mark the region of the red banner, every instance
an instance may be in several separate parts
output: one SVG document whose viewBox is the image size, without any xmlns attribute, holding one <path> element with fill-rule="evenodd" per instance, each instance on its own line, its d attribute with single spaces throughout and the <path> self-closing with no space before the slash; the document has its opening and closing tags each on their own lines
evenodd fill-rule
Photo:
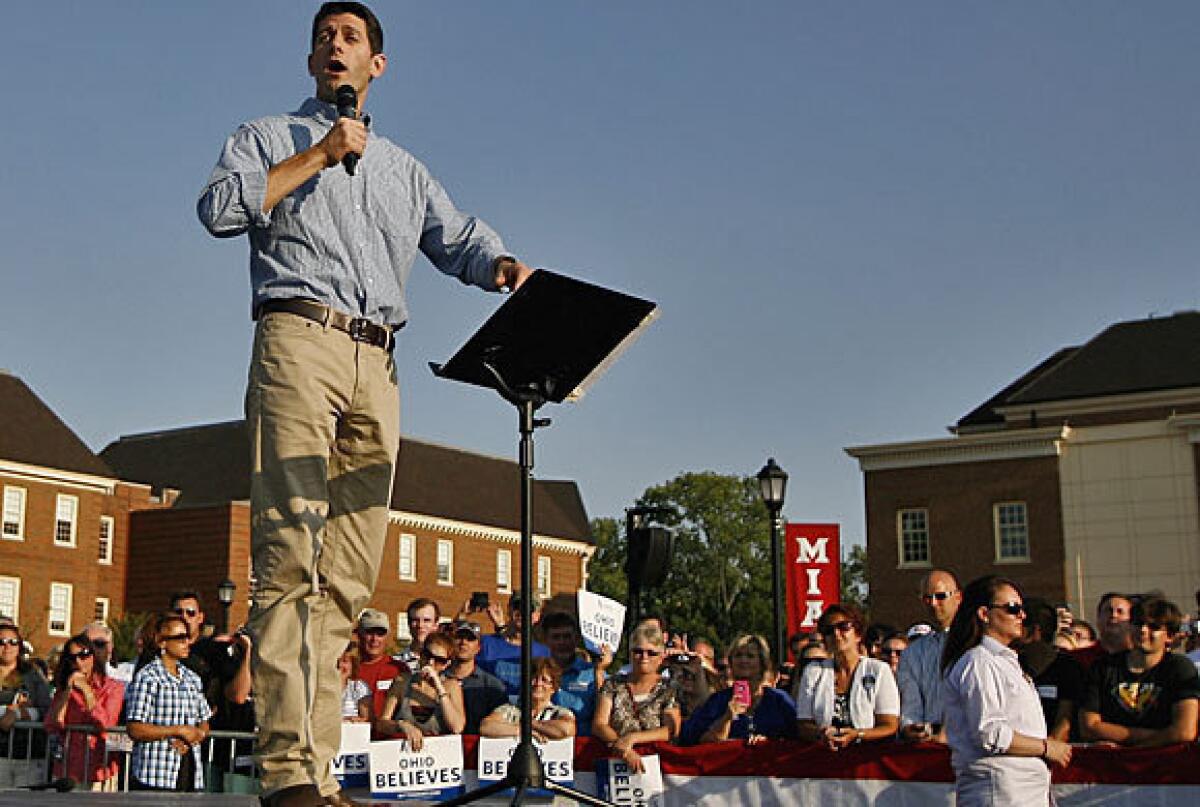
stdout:
<svg viewBox="0 0 1200 807">
<path fill-rule="evenodd" d="M 840 524 L 797 524 L 787 523 L 785 531 L 785 546 L 788 634 L 815 629 L 818 618 L 826 606 L 840 600 Z"/>
</svg>

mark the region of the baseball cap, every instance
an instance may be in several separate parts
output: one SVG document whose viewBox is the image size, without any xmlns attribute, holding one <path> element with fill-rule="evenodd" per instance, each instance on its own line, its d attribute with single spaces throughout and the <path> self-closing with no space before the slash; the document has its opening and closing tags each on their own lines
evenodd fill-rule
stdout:
<svg viewBox="0 0 1200 807">
<path fill-rule="evenodd" d="M 390 631 L 390 622 L 386 613 L 375 609 L 368 608 L 363 610 L 359 617 L 358 630 L 381 629 Z"/>
<path fill-rule="evenodd" d="M 928 623 L 919 622 L 912 625 L 908 630 L 906 635 L 909 640 L 912 640 L 924 636 L 933 632 L 933 628 Z"/>
<path fill-rule="evenodd" d="M 461 631 L 468 631 L 474 634 L 475 638 L 479 638 L 482 632 L 481 627 L 476 623 L 472 621 L 464 619 L 454 621 L 451 625 L 449 633 L 453 636 L 458 634 Z"/>
</svg>

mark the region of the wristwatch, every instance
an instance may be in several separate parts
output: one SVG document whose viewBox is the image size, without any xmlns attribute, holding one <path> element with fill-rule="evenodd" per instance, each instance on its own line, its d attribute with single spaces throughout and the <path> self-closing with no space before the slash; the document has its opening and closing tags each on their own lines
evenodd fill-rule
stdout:
<svg viewBox="0 0 1200 807">
<path fill-rule="evenodd" d="M 854 741 L 855 744 L 858 744 L 864 741 L 865 733 L 862 729 L 858 729 L 856 733 L 856 737 Z"/>
</svg>

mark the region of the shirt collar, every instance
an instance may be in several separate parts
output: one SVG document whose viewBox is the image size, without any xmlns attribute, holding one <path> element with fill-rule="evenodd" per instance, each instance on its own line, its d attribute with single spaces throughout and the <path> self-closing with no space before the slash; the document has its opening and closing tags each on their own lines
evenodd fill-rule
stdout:
<svg viewBox="0 0 1200 807">
<path fill-rule="evenodd" d="M 303 102 L 297 113 L 299 116 L 315 118 L 332 124 L 338 117 L 337 105 L 331 103 L 327 103 L 315 97 L 310 97 Z M 366 117 L 367 113 L 361 111 L 361 117 Z"/>
<path fill-rule="evenodd" d="M 985 635 L 981 640 L 980 644 L 993 654 L 1006 657 L 1017 658 L 1017 652 L 1002 644 L 990 636 Z"/>
</svg>

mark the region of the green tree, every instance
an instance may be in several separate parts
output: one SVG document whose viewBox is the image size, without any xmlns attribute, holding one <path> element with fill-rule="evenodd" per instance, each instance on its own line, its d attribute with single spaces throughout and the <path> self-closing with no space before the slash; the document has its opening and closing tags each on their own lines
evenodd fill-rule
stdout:
<svg viewBox="0 0 1200 807">
<path fill-rule="evenodd" d="M 144 612 L 128 612 L 115 616 L 110 616 L 107 624 L 113 633 L 113 661 L 123 661 L 135 659 L 138 653 L 137 644 L 137 637 L 143 626 L 148 622 L 152 615 Z"/>
<path fill-rule="evenodd" d="M 628 582 L 625 572 L 625 564 L 627 553 L 627 544 L 623 525 L 613 518 L 598 518 L 591 521 L 591 531 L 596 543 L 597 549 L 588 566 L 588 587 L 591 591 L 621 602 L 626 602 L 628 595 Z"/>
<path fill-rule="evenodd" d="M 840 570 L 841 596 L 842 601 L 856 606 L 863 610 L 869 621 L 869 587 L 867 573 L 867 555 L 865 546 L 861 544 L 856 544 L 851 547 L 849 552 L 844 554 Z"/>
<path fill-rule="evenodd" d="M 743 632 L 770 634 L 772 619 L 769 520 L 754 478 L 702 472 L 683 474 L 668 482 L 647 489 L 636 504 L 663 508 L 665 515 L 658 521 L 675 532 L 673 562 L 664 584 L 643 594 L 644 612 L 663 615 L 673 631 L 704 637 L 725 646 Z M 623 525 L 612 519 L 596 519 L 592 525 L 598 548 L 589 566 L 589 589 L 626 602 L 627 586 L 624 570 L 627 543 Z"/>
</svg>

